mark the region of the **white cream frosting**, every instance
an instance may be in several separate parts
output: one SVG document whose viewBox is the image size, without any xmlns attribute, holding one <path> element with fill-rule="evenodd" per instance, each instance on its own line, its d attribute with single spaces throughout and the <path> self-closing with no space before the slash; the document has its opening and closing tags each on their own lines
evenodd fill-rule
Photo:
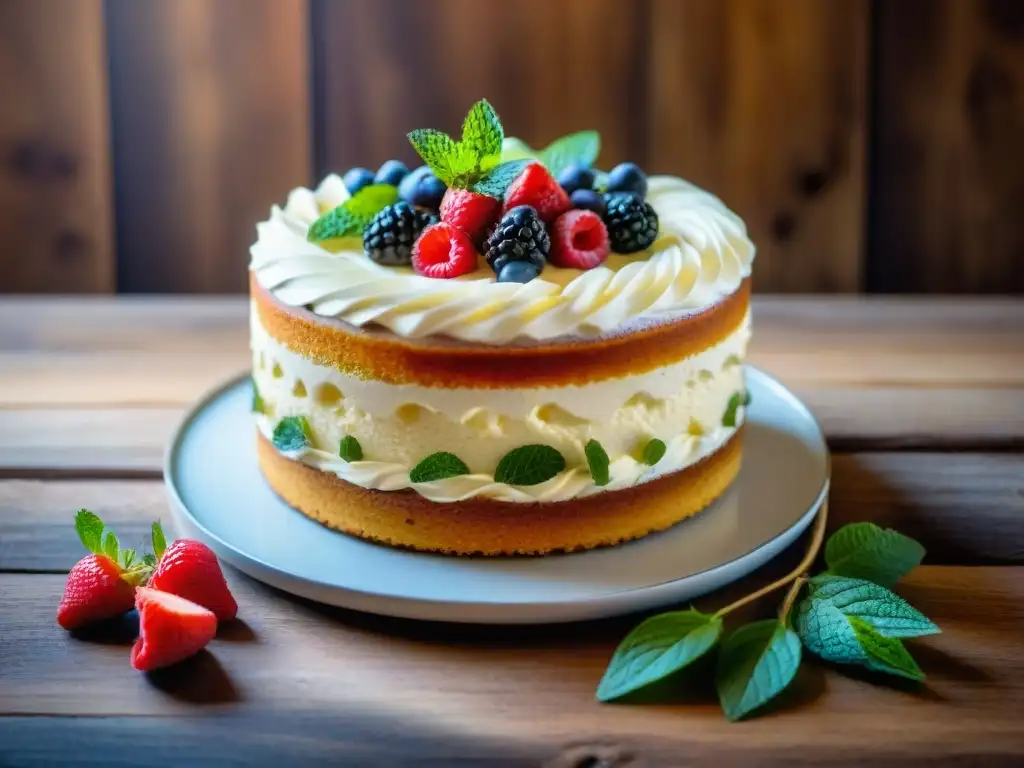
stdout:
<svg viewBox="0 0 1024 768">
<path fill-rule="evenodd" d="M 252 309 L 253 375 L 268 412 L 258 419 L 261 431 L 269 438 L 277 421 L 286 416 L 305 415 L 315 438 L 314 448 L 292 457 L 367 489 L 392 490 L 411 488 L 433 501 L 453 501 L 479 496 L 514 502 L 565 500 L 624 487 L 684 468 L 712 453 L 734 430 L 720 425 L 731 395 L 744 389 L 742 362 L 750 333 L 748 320 L 719 344 L 687 360 L 643 374 L 564 388 L 502 389 L 439 389 L 362 380 L 292 353 L 266 333 Z M 537 486 L 515 487 L 493 482 L 492 474 L 500 458 L 515 447 L 540 442 L 560 450 L 570 469 Z M 428 483 L 412 484 L 408 472 L 422 458 L 436 451 L 450 451 L 466 461 L 472 474 Z M 596 487 L 587 468 L 583 447 L 589 439 L 598 439 L 611 458 L 611 483 Z M 634 459 L 639 448 L 653 437 L 664 440 L 669 450 L 655 468 Z M 345 435 L 353 435 L 363 447 L 366 461 L 347 463 L 333 449 Z"/>
<path fill-rule="evenodd" d="M 625 330 L 637 325 L 705 309 L 735 291 L 750 271 L 755 252 L 742 220 L 712 194 L 673 176 L 650 177 L 648 199 L 660 218 L 659 238 L 648 252 L 627 256 L 612 254 L 605 265 L 586 271 L 546 267 L 541 277 L 526 284 L 497 283 L 487 265 L 460 278 L 444 280 L 421 277 L 410 269 L 380 266 L 366 257 L 356 238 L 325 243 L 331 250 L 306 240 L 307 229 L 321 213 L 349 197 L 340 178 L 332 174 L 314 191 L 300 187 L 291 193 L 284 208 L 274 206 L 269 220 L 258 225 L 258 239 L 251 249 L 251 270 L 259 284 L 289 306 L 308 306 L 320 316 L 339 318 L 356 326 L 380 325 L 405 338 L 439 335 L 486 344 L 503 344 L 516 339 L 544 340 L 564 336 L 588 337 Z"/>
</svg>

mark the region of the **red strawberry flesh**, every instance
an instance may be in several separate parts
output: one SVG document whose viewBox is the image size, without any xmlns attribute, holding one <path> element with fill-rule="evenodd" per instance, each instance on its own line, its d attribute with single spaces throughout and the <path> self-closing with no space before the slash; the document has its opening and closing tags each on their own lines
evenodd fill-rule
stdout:
<svg viewBox="0 0 1024 768">
<path fill-rule="evenodd" d="M 209 609 L 222 621 L 233 619 L 237 613 L 237 604 L 230 592 L 215 554 L 204 543 L 186 539 L 180 539 L 173 542 L 162 555 L 148 583 L 148 587 L 177 595 Z"/>
<path fill-rule="evenodd" d="M 141 586 L 137 589 L 136 604 L 139 611 L 140 636 L 131 651 L 131 666 L 140 671 L 147 671 L 173 664 L 192 656 L 205 647 L 216 634 L 217 619 L 213 612 L 190 601 L 172 594 Z"/>
</svg>

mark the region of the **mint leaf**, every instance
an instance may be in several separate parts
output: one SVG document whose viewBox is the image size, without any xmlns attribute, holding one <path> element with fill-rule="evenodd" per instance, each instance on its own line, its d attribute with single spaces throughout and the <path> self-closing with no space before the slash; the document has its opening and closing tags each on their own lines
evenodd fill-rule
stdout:
<svg viewBox="0 0 1024 768">
<path fill-rule="evenodd" d="M 341 237 L 359 235 L 378 213 L 386 207 L 398 201 L 398 188 L 388 184 L 370 184 L 332 210 L 324 214 L 312 224 L 307 234 L 307 239 L 312 242 Z"/>
<path fill-rule="evenodd" d="M 499 462 L 494 477 L 497 482 L 513 485 L 536 485 L 552 478 L 565 469 L 565 458 L 555 449 L 549 446 L 539 444 L 522 446 L 507 453 Z"/>
<path fill-rule="evenodd" d="M 251 377 L 251 381 L 253 393 L 252 400 L 251 411 L 255 413 L 265 413 L 265 405 L 257 386 L 254 378 Z"/>
<path fill-rule="evenodd" d="M 795 677 L 801 660 L 801 645 L 798 635 L 775 618 L 741 626 L 726 638 L 719 653 L 716 675 L 716 685 L 721 705 L 728 719 L 734 721 L 742 718 L 761 707 L 784 690 Z"/>
<path fill-rule="evenodd" d="M 653 683 L 687 666 L 713 648 L 722 632 L 722 619 L 691 610 L 671 612 L 650 617 L 632 630 L 616 649 L 596 692 L 597 698 L 605 703 Z"/>
<path fill-rule="evenodd" d="M 825 560 L 830 572 L 839 575 L 866 579 L 885 586 L 892 586 L 905 574 L 921 563 L 926 551 L 918 542 L 892 529 L 883 529 L 872 523 L 856 523 L 845 526 L 830 536 L 825 549 Z"/>
<path fill-rule="evenodd" d="M 478 181 L 469 188 L 473 191 L 494 198 L 501 199 L 510 185 L 521 173 L 524 167 L 531 162 L 525 159 L 505 162 L 492 169 Z"/>
<path fill-rule="evenodd" d="M 653 466 L 657 464 L 665 454 L 667 449 L 665 443 L 661 440 L 656 438 L 649 441 L 644 448 L 642 454 L 642 463 Z"/>
<path fill-rule="evenodd" d="M 101 519 L 94 513 L 85 509 L 81 509 L 76 513 L 75 522 L 76 531 L 84 547 L 91 553 L 98 554 L 103 552 L 101 543 L 104 525 Z"/>
<path fill-rule="evenodd" d="M 359 461 L 363 459 L 363 452 L 360 444 L 356 438 L 350 435 L 347 435 L 340 440 L 339 447 L 339 455 L 344 461 L 349 462 Z"/>
<path fill-rule="evenodd" d="M 467 188 L 481 177 L 481 159 L 471 147 L 455 141 L 445 133 L 431 129 L 418 129 L 409 133 L 408 138 L 417 152 L 437 177 L 449 187 L 460 188 Z"/>
<path fill-rule="evenodd" d="M 862 579 L 856 579 L 824 574 L 811 579 L 811 598 L 826 601 L 837 608 L 848 618 L 855 618 L 865 622 L 885 637 L 912 637 L 936 634 L 942 632 L 935 624 L 900 597 L 884 587 Z"/>
<path fill-rule="evenodd" d="M 520 139 L 513 137 L 506 137 L 503 143 L 501 158 L 502 162 L 508 162 L 516 160 L 523 160 L 534 161 L 539 160 L 538 153 Z"/>
<path fill-rule="evenodd" d="M 610 479 L 609 472 L 609 458 L 607 453 L 598 441 L 591 439 L 585 446 L 585 454 L 590 472 L 594 481 L 597 486 L 603 486 L 607 485 Z"/>
<path fill-rule="evenodd" d="M 587 166 L 592 166 L 600 153 L 600 135 L 595 131 L 589 130 L 575 133 L 564 136 L 554 141 L 540 153 L 540 159 L 554 177 L 571 165 L 576 164 Z"/>
<path fill-rule="evenodd" d="M 161 558 L 166 548 L 166 541 L 165 536 L 159 521 L 154 521 L 151 528 L 151 539 L 155 557 L 157 559 Z"/>
<path fill-rule="evenodd" d="M 312 446 L 310 427 L 307 420 L 304 416 L 295 416 L 281 419 L 275 427 L 272 436 L 272 442 L 277 449 L 283 452 L 297 452 Z"/>
<path fill-rule="evenodd" d="M 798 608 L 794 626 L 804 646 L 810 651 L 825 660 L 843 664 L 866 664 L 867 658 L 848 620 L 840 610 L 827 601 L 808 598 L 803 600 Z"/>
<path fill-rule="evenodd" d="M 722 425 L 726 427 L 733 428 L 737 426 L 737 415 L 738 409 L 742 406 L 747 406 L 752 401 L 748 392 L 736 392 L 729 399 L 726 410 L 723 416 Z"/>
<path fill-rule="evenodd" d="M 112 531 L 108 531 L 103 541 L 103 554 L 115 562 L 119 562 L 119 542 L 116 536 Z"/>
<path fill-rule="evenodd" d="M 504 137 L 503 127 L 493 108 L 486 99 L 482 99 L 472 106 L 463 124 L 461 145 L 476 156 L 481 172 L 497 166 L 500 161 Z"/>
<path fill-rule="evenodd" d="M 922 681 L 926 676 L 899 639 L 884 636 L 875 630 L 868 622 L 856 617 L 850 617 L 849 622 L 855 636 L 867 658 L 866 666 L 873 670 L 904 677 L 911 680 Z"/>
<path fill-rule="evenodd" d="M 409 477 L 412 483 L 423 483 L 463 475 L 469 474 L 470 470 L 466 464 L 454 454 L 447 452 L 437 452 L 422 459 L 410 472 Z"/>
</svg>

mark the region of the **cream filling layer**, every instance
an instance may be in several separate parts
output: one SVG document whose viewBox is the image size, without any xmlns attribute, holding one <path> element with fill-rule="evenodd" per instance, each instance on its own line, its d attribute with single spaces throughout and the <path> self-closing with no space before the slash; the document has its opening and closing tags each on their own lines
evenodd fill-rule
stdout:
<svg viewBox="0 0 1024 768">
<path fill-rule="evenodd" d="M 750 331 L 746 323 L 722 343 L 684 362 L 641 375 L 576 387 L 517 390 L 437 389 L 359 380 L 291 353 L 267 334 L 253 319 L 254 378 L 267 412 L 256 417 L 262 434 L 270 440 L 275 425 L 282 417 L 302 415 L 310 422 L 314 446 L 290 457 L 364 488 L 387 491 L 410 488 L 432 501 L 445 502 L 480 497 L 512 502 L 559 501 L 620 489 L 693 465 L 721 446 L 736 429 L 722 426 L 722 418 L 734 393 L 744 390 L 742 361 Z M 493 481 L 493 473 L 502 456 L 512 449 L 535 442 L 551 445 L 565 457 L 568 469 L 550 480 L 534 486 L 511 486 Z M 408 472 L 424 457 L 438 451 L 452 452 L 466 462 L 471 474 L 427 483 L 411 483 Z M 583 448 L 590 439 L 599 441 L 611 459 L 609 484 L 599 487 L 592 481 Z M 668 450 L 653 468 L 637 460 L 644 445 L 652 438 L 664 440 Z M 365 460 L 348 463 L 338 457 L 337 445 L 348 434 L 361 444 Z M 745 415 L 740 408 L 737 426 Z"/>
</svg>

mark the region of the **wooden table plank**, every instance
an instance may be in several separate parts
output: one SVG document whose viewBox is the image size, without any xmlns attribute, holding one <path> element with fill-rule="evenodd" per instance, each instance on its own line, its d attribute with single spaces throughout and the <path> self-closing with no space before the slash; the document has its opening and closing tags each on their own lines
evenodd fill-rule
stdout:
<svg viewBox="0 0 1024 768">
<path fill-rule="evenodd" d="M 598 705 L 592 693 L 613 646 L 634 618 L 541 628 L 469 627 L 386 620 L 293 600 L 232 572 L 231 579 L 245 623 L 173 675 L 138 675 L 126 663 L 131 626 L 84 641 L 60 631 L 51 618 L 64 581 L 60 575 L 0 574 L 0 712 L 10 715 L 157 718 L 172 733 L 196 735 L 195 720 L 197 702 L 208 702 L 209 735 L 276 719 L 275 737 L 280 741 L 318 739 L 309 722 L 313 713 L 330 714 L 330 733 L 347 737 L 336 749 L 373 750 L 371 739 L 401 740 L 405 732 L 434 734 L 458 744 L 473 740 L 524 745 L 533 758 L 553 759 L 572 746 L 602 744 L 632 755 L 638 764 L 677 765 L 680 753 L 697 762 L 755 759 L 772 763 L 797 757 L 805 761 L 1003 758 L 1024 750 L 1019 711 L 1024 702 L 1024 658 L 1019 651 L 1024 622 L 1024 568 L 922 566 L 900 591 L 942 626 L 944 635 L 910 643 L 930 678 L 923 688 L 879 684 L 807 664 L 782 710 L 740 726 L 727 724 L 711 700 L 703 697 L 652 707 Z M 10 738 L 24 720 L 0 717 L 0 734 Z M 260 755 L 262 738 L 247 745 L 237 742 L 241 759 Z M 79 731 L 83 744 L 111 738 Z M 434 758 L 430 740 L 423 739 L 424 758 Z M 117 696 L 97 696 L 99 690 L 117 690 Z M 842 727 L 821 727 L 841 718 Z"/>
<path fill-rule="evenodd" d="M 980 563 L 1024 563 L 1024 475 L 1019 457 L 1011 454 L 981 454 L 861 453 L 835 456 L 829 525 L 833 530 L 851 521 L 869 521 L 896 528 L 919 539 L 928 549 L 927 562 L 935 564 Z M 155 480 L 91 481 L 0 480 L 0 571 L 67 571 L 82 554 L 71 523 L 75 511 L 84 506 L 100 513 L 117 530 L 124 543 L 134 547 L 147 539 L 150 522 L 159 518 L 170 528 L 169 505 L 163 483 Z"/>
</svg>

